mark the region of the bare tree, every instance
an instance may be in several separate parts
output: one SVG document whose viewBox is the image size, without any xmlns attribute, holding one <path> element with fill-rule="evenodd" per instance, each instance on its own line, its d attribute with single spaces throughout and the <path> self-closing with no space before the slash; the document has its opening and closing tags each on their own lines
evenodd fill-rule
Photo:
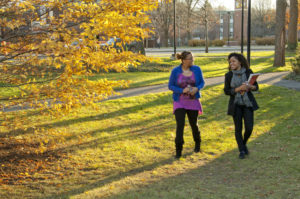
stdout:
<svg viewBox="0 0 300 199">
<path fill-rule="evenodd" d="M 295 50 L 297 46 L 298 42 L 297 41 L 297 35 L 298 17 L 298 0 L 290 0 L 290 12 L 289 10 L 290 19 L 288 27 L 288 49 L 293 50 Z"/>
<path fill-rule="evenodd" d="M 285 28 L 286 14 L 286 10 L 287 4 L 286 0 L 276 0 L 276 24 L 277 24 L 275 32 L 275 51 L 274 66 L 276 67 L 285 65 L 285 36 L 286 32 Z"/>
<path fill-rule="evenodd" d="M 272 11 L 271 5 L 271 1 L 269 0 L 258 0 L 256 1 L 255 1 L 251 11 L 251 22 L 252 26 L 251 31 L 251 35 L 258 37 L 263 37 L 274 32 L 275 28 L 275 18 L 274 11 Z"/>
<path fill-rule="evenodd" d="M 176 24 L 177 30 L 176 32 L 177 36 L 176 36 L 178 41 L 178 45 L 186 44 L 188 41 L 187 36 L 187 32 L 188 30 L 186 26 L 187 21 L 186 20 L 186 5 L 184 2 L 178 1 L 176 3 Z"/>
<path fill-rule="evenodd" d="M 209 23 L 214 16 L 214 11 L 213 13 L 212 7 L 208 0 L 205 0 L 203 5 L 200 10 L 200 18 L 202 23 L 204 24 L 205 28 L 205 52 L 208 53 L 208 37 Z"/>
<path fill-rule="evenodd" d="M 189 41 L 192 37 L 191 30 L 191 24 L 193 12 L 194 12 L 196 7 L 201 1 L 202 0 L 185 0 L 187 12 L 186 13 L 186 17 L 187 17 L 186 21 L 187 35 Z"/>
<path fill-rule="evenodd" d="M 160 36 L 162 44 L 167 47 L 168 45 L 169 36 L 169 32 L 172 22 L 172 11 L 173 5 L 167 0 L 161 0 L 159 3 L 158 9 L 157 10 L 152 12 L 151 15 L 151 19 L 154 27 Z"/>
</svg>

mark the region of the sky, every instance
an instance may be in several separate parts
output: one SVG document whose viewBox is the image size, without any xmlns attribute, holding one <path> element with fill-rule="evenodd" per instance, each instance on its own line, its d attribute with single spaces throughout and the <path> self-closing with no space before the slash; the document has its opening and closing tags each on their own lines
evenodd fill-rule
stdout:
<svg viewBox="0 0 300 199">
<path fill-rule="evenodd" d="M 234 4 L 235 0 L 210 0 L 209 2 L 215 7 L 219 5 L 223 5 L 229 9 L 230 10 L 234 10 Z M 277 0 L 271 0 L 272 4 L 272 8 L 273 6 L 275 9 L 276 1 Z M 256 0 L 251 0 L 251 5 L 254 5 Z"/>
</svg>

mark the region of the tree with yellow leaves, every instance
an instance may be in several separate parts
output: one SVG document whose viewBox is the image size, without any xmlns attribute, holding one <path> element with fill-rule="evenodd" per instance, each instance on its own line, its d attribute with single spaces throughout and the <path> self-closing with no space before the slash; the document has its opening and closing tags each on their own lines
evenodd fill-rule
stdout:
<svg viewBox="0 0 300 199">
<path fill-rule="evenodd" d="M 129 65 L 135 66 L 146 59 L 143 55 L 124 50 L 120 51 L 110 46 L 101 49 L 98 41 L 99 37 L 112 38 L 120 38 L 122 42 L 119 47 L 123 48 L 125 44 L 144 38 L 149 30 L 144 30 L 143 25 L 149 22 L 148 12 L 154 9 L 157 5 L 157 0 L 48 0 L 1 0 L 0 5 L 0 86 L 17 88 L 21 92 L 19 96 L 10 97 L 6 99 L 0 94 L 0 109 L 22 103 L 38 109 L 43 113 L 49 113 L 56 114 L 69 112 L 72 108 L 79 107 L 83 104 L 91 105 L 115 93 L 113 88 L 126 86 L 126 81 L 111 81 L 104 79 L 96 81 L 89 80 L 96 72 L 114 70 L 118 72 L 125 71 Z M 2 125 L 10 126 L 17 127 L 6 115 L 6 112 L 1 111 Z"/>
</svg>

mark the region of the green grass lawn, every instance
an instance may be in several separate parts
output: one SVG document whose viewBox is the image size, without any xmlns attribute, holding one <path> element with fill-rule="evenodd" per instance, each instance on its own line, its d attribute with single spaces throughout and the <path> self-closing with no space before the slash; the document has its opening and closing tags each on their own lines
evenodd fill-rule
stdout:
<svg viewBox="0 0 300 199">
<path fill-rule="evenodd" d="M 133 198 L 256 198 L 296 198 L 300 193 L 299 189 L 300 169 L 299 143 L 300 119 L 300 92 L 274 86 L 262 85 L 260 91 L 255 96 L 261 108 L 255 112 L 255 126 L 249 145 L 250 156 L 244 160 L 238 159 L 238 152 L 234 136 L 234 129 L 232 118 L 226 115 L 228 97 L 223 94 L 223 85 L 204 88 L 202 93 L 203 115 L 198 118 L 202 137 L 202 153 L 193 154 L 193 141 L 189 125 L 185 128 L 183 157 L 178 162 L 174 158 L 175 121 L 172 112 L 171 92 L 152 94 L 106 101 L 98 104 L 96 108 L 83 107 L 81 111 L 75 111 L 67 117 L 60 119 L 39 116 L 34 110 L 20 111 L 30 122 L 31 128 L 9 132 L 4 127 L 0 127 L 0 137 L 1 141 L 0 150 L 1 166 L 0 171 L 1 177 L 0 198 Z"/>
<path fill-rule="evenodd" d="M 139 66 L 137 69 L 131 69 L 136 72 L 118 73 L 109 73 L 96 75 L 93 79 L 106 78 L 112 80 L 124 79 L 131 81 L 130 88 L 160 84 L 167 83 L 169 79 L 171 69 L 180 64 L 179 60 L 174 61 L 169 58 L 153 58 L 152 62 Z M 200 66 L 203 72 L 204 78 L 209 78 L 213 77 L 222 76 L 228 71 L 228 67 L 227 58 L 221 54 L 221 56 L 211 57 L 196 57 L 194 63 L 196 65 Z M 260 54 L 256 52 L 255 57 L 251 59 L 251 68 L 254 72 L 261 73 L 277 72 L 286 71 L 291 71 L 292 68 L 291 61 L 294 57 L 286 57 L 286 67 L 273 67 L 273 63 L 274 59 L 272 53 L 273 52 L 261 52 Z"/>
<path fill-rule="evenodd" d="M 98 74 L 97 74 L 89 79 L 95 80 L 103 78 L 106 78 L 110 80 L 126 80 L 131 81 L 130 88 L 146 86 L 167 83 L 169 78 L 170 72 L 172 68 L 180 64 L 180 60 L 173 60 L 166 57 L 160 58 L 152 58 L 152 60 L 142 64 L 136 68 L 129 67 L 129 72 L 124 73 L 113 73 L 115 72 Z M 217 53 L 199 54 L 195 53 L 195 60 L 194 64 L 200 66 L 203 71 L 204 77 L 207 78 L 213 77 L 222 76 L 228 71 L 228 66 L 227 59 L 228 53 Z M 273 67 L 274 52 L 270 51 L 264 51 L 262 52 L 252 52 L 251 67 L 254 72 L 266 73 L 270 72 L 287 71 L 291 71 L 291 61 L 296 54 L 292 52 L 286 52 L 286 67 Z M 12 97 L 21 95 L 18 88 L 1 87 L 5 85 L 0 83 L 0 99 Z"/>
</svg>

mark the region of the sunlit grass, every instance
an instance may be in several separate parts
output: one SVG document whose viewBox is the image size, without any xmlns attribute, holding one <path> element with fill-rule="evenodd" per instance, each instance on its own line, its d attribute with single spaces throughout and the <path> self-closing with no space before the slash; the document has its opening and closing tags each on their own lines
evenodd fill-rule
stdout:
<svg viewBox="0 0 300 199">
<path fill-rule="evenodd" d="M 128 86 L 131 88 L 154 85 L 167 83 L 169 79 L 170 71 L 176 66 L 180 64 L 180 60 L 173 60 L 167 57 L 163 57 L 159 58 L 153 58 L 145 63 L 142 64 L 136 68 L 129 67 L 129 72 L 117 73 L 112 72 L 110 73 L 105 73 L 97 74 L 89 79 L 94 80 L 105 78 L 111 80 L 127 80 L 132 83 Z M 227 57 L 229 53 L 212 53 L 204 54 L 206 53 L 200 55 L 196 53 L 195 58 L 194 64 L 200 66 L 203 72 L 204 77 L 207 78 L 213 77 L 222 76 L 228 71 Z M 286 66 L 282 67 L 273 67 L 274 55 L 274 51 L 264 51 L 260 52 L 251 52 L 251 67 L 254 72 L 265 73 L 273 72 L 290 71 L 292 70 L 292 66 L 291 61 L 296 54 L 293 52 L 286 52 Z M 0 83 L 0 99 L 12 97 L 20 95 L 20 90 L 16 88 L 12 88 L 2 87 Z"/>
<path fill-rule="evenodd" d="M 106 78 L 112 80 L 124 79 L 131 81 L 130 87 L 132 88 L 159 84 L 168 83 L 170 72 L 174 67 L 180 64 L 179 60 L 174 61 L 168 58 L 156 58 L 151 62 L 146 64 L 138 67 L 135 72 L 119 73 L 109 73 L 96 75 L 93 79 Z M 222 76 L 228 71 L 228 65 L 226 57 L 196 57 L 194 63 L 196 65 L 200 66 L 203 72 L 204 78 L 208 78 Z M 291 71 L 292 67 L 291 61 L 293 57 L 286 57 L 286 66 L 282 67 L 273 67 L 273 57 L 256 57 L 251 59 L 251 68 L 254 72 L 261 73 L 277 72 L 286 71 Z M 157 70 L 161 70 L 161 72 L 152 72 L 150 71 L 155 68 Z M 262 54 L 262 56 L 272 54 L 267 52 Z"/>
<path fill-rule="evenodd" d="M 6 86 L 10 86 L 12 85 L 5 84 L 0 82 L 0 99 L 3 98 L 14 97 L 15 95 L 19 95 L 20 93 L 19 89 L 14 87 L 4 87 Z"/>
<path fill-rule="evenodd" d="M 209 197 L 209 193 L 214 193 L 216 197 L 226 196 L 233 198 L 250 193 L 250 198 L 258 198 L 266 193 L 269 198 L 280 198 L 282 195 L 300 193 L 296 183 L 300 176 L 298 166 L 300 162 L 297 152 L 299 146 L 300 116 L 299 102 L 300 96 L 299 92 L 273 86 L 261 85 L 261 92 L 254 94 L 261 108 L 255 112 L 255 128 L 249 144 L 250 157 L 242 161 L 237 158 L 238 154 L 234 136 L 234 129 L 232 118 L 226 115 L 228 97 L 223 94 L 222 85 L 204 88 L 201 99 L 205 113 L 199 117 L 199 125 L 202 137 L 202 153 L 194 154 L 193 149 L 194 144 L 190 127 L 186 123 L 183 157 L 179 162 L 174 160 L 175 121 L 172 112 L 172 101 L 170 92 L 146 95 L 107 101 L 98 104 L 98 109 L 85 107 L 81 110 L 61 119 L 57 119 L 31 114 L 35 111 L 23 111 L 18 114 L 28 114 L 32 126 L 36 126 L 35 130 L 17 131 L 8 132 L 5 128 L 1 127 L 0 134 L 23 143 L 25 148 L 18 150 L 21 155 L 24 151 L 31 152 L 25 147 L 33 143 L 44 143 L 36 146 L 38 150 L 47 150 L 47 154 L 40 154 L 41 158 L 49 153 L 57 157 L 55 161 L 50 162 L 31 172 L 32 167 L 27 170 L 30 178 L 16 185 L 3 185 L 0 189 L 0 198 L 100 198 L 104 197 L 119 198 L 181 198 L 203 196 Z M 19 160 L 26 167 L 26 161 L 34 159 L 34 155 L 27 155 L 16 160 L 16 167 Z M 3 162 L 4 166 L 10 162 Z"/>
</svg>

